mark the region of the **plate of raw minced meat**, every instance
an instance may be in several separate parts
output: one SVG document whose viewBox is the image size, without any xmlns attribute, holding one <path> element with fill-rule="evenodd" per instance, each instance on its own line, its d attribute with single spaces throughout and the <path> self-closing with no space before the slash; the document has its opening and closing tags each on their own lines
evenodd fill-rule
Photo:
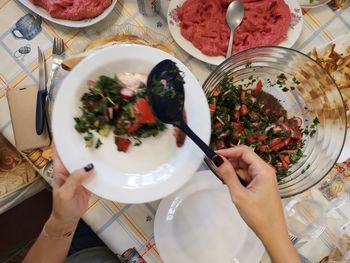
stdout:
<svg viewBox="0 0 350 263">
<path fill-rule="evenodd" d="M 177 43 L 188 53 L 194 57 L 202 61 L 210 64 L 217 65 L 224 61 L 227 50 L 230 31 L 226 21 L 226 9 L 232 0 L 171 0 L 168 12 L 168 24 L 170 32 Z M 301 33 L 303 21 L 301 8 L 297 0 L 241 0 L 245 10 L 244 18 L 240 26 L 236 29 L 233 47 L 233 53 L 259 46 L 277 46 L 292 47 L 297 40 Z"/>
<path fill-rule="evenodd" d="M 64 0 L 49 1 L 45 0 L 20 0 L 18 1 L 33 12 L 44 18 L 54 23 L 64 26 L 74 28 L 81 28 L 93 25 L 107 17 L 111 12 L 118 0 L 72 0 L 68 1 Z"/>
</svg>

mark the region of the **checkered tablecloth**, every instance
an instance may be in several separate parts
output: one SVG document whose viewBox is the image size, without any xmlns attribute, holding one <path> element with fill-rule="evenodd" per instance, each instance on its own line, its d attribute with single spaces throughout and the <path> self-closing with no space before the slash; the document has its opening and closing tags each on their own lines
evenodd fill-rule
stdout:
<svg viewBox="0 0 350 263">
<path fill-rule="evenodd" d="M 31 13 L 16 1 L 6 0 L 0 0 L 0 131 L 14 144 L 14 140 L 5 91 L 19 85 L 24 86 L 38 82 L 38 68 L 36 47 L 40 46 L 45 53 L 47 65 L 51 65 L 51 49 L 54 37 L 63 37 L 68 53 L 76 53 L 82 50 L 87 43 L 93 38 L 115 26 L 127 23 L 141 27 L 146 27 L 164 36 L 166 45 L 172 48 L 175 54 L 179 54 L 183 62 L 187 65 L 202 84 L 213 68 L 207 64 L 201 62 L 188 55 L 178 47 L 170 35 L 165 17 L 167 12 L 168 0 L 161 0 L 161 14 L 153 17 L 142 16 L 138 11 L 136 0 L 119 0 L 112 12 L 107 18 L 95 25 L 84 29 L 75 29 L 59 26 L 43 20 Z M 109 247 L 115 252 L 120 253 L 131 247 L 135 247 L 147 262 L 162 262 L 155 246 L 153 230 L 154 217 L 158 206 L 158 202 L 137 205 L 123 204 L 108 201 L 94 196 L 90 203 L 88 212 L 84 215 L 84 219 Z M 339 36 L 350 32 L 350 8 L 333 10 L 328 5 L 311 10 L 304 10 L 304 24 L 302 34 L 294 46 L 294 48 L 304 52 L 308 52 L 313 47 L 322 45 Z M 32 16 L 31 19 L 38 19 L 41 30 L 32 40 L 20 39 L 15 38 L 12 32 L 15 28 L 18 20 L 25 16 Z M 35 152 L 25 153 L 26 157 L 34 163 L 36 167 L 49 182 L 52 176 L 52 163 L 48 149 L 39 149 Z"/>
</svg>

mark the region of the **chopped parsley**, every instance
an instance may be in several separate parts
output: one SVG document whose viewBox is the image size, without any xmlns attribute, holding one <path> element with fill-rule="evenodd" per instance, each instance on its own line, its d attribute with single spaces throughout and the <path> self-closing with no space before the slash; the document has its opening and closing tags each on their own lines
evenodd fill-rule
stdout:
<svg viewBox="0 0 350 263">
<path fill-rule="evenodd" d="M 82 105 L 80 108 L 80 115 L 74 118 L 76 131 L 83 135 L 86 147 L 95 147 L 97 150 L 102 145 L 102 141 L 98 137 L 95 143 L 94 134 L 105 137 L 112 132 L 116 139 L 115 141 L 119 143 L 118 148 L 124 151 L 128 150 L 129 138 L 133 138 L 138 144 L 142 144 L 140 138 L 155 136 L 166 128 L 165 125 L 157 121 L 151 112 L 150 107 L 146 99 L 145 84 L 141 82 L 140 86 L 136 92 L 128 90 L 124 93 L 126 88 L 116 76 L 112 78 L 107 76 L 102 75 L 91 85 L 89 85 L 89 90 L 81 96 Z M 148 112 L 147 116 L 141 112 Z M 143 108 L 140 110 L 137 108 Z"/>
<path fill-rule="evenodd" d="M 284 178 L 290 175 L 289 168 L 294 164 L 304 157 L 302 149 L 304 145 L 305 136 L 312 136 L 316 131 L 316 127 L 319 123 L 318 117 L 315 118 L 309 128 L 302 129 L 302 120 L 298 117 L 287 117 L 287 113 L 284 108 L 280 105 L 278 100 L 261 90 L 262 86 L 262 81 L 253 76 L 249 76 L 248 81 L 241 84 L 234 83 L 233 79 L 229 77 L 225 77 L 217 86 L 215 90 L 208 98 L 209 103 L 211 107 L 212 128 L 211 145 L 216 150 L 225 148 L 229 148 L 239 144 L 244 144 L 250 147 L 264 160 L 276 168 L 277 179 L 279 182 Z M 296 89 L 294 86 L 287 87 L 288 80 L 286 75 L 282 73 L 276 77 L 276 84 L 270 79 L 266 79 L 266 84 L 272 87 L 276 85 L 285 92 Z M 296 78 L 292 78 L 295 84 L 299 84 Z"/>
</svg>

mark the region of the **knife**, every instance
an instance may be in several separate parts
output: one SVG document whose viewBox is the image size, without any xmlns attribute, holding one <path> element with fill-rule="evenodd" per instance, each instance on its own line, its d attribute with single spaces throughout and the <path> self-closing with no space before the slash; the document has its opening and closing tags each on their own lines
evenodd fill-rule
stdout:
<svg viewBox="0 0 350 263">
<path fill-rule="evenodd" d="M 39 76 L 39 89 L 37 94 L 36 115 L 36 132 L 39 136 L 43 133 L 45 120 L 45 112 L 46 108 L 45 107 L 47 94 L 46 81 L 46 73 L 44 56 L 42 52 L 38 46 L 38 54 Z"/>
</svg>

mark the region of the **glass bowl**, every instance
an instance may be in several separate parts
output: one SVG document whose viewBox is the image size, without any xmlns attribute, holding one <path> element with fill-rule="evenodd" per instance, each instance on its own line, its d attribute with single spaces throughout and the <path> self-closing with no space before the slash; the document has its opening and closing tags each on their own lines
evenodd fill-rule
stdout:
<svg viewBox="0 0 350 263">
<path fill-rule="evenodd" d="M 226 77 L 230 77 L 236 85 L 246 81 L 252 77 L 263 80 L 263 91 L 270 94 L 279 100 L 281 104 L 288 113 L 302 118 L 302 128 L 311 126 L 315 117 L 319 119 L 320 123 L 317 127 L 317 131 L 311 138 L 303 136 L 304 144 L 302 149 L 304 156 L 295 164 L 289 168 L 290 174 L 279 182 L 279 190 L 282 198 L 290 197 L 303 192 L 315 185 L 325 177 L 334 165 L 342 150 L 344 143 L 346 131 L 346 117 L 344 103 L 340 92 L 330 75 L 315 61 L 306 55 L 295 50 L 282 47 L 258 47 L 240 52 L 225 61 L 216 68 L 206 80 L 203 86 L 204 91 L 208 96 L 218 84 L 222 80 Z M 295 86 L 293 90 L 285 92 L 277 85 L 265 85 L 282 73 L 287 77 L 287 84 Z M 206 162 L 210 168 L 215 174 L 215 169 L 207 159 Z M 299 86 L 291 81 L 295 77 L 299 82 Z"/>
</svg>

